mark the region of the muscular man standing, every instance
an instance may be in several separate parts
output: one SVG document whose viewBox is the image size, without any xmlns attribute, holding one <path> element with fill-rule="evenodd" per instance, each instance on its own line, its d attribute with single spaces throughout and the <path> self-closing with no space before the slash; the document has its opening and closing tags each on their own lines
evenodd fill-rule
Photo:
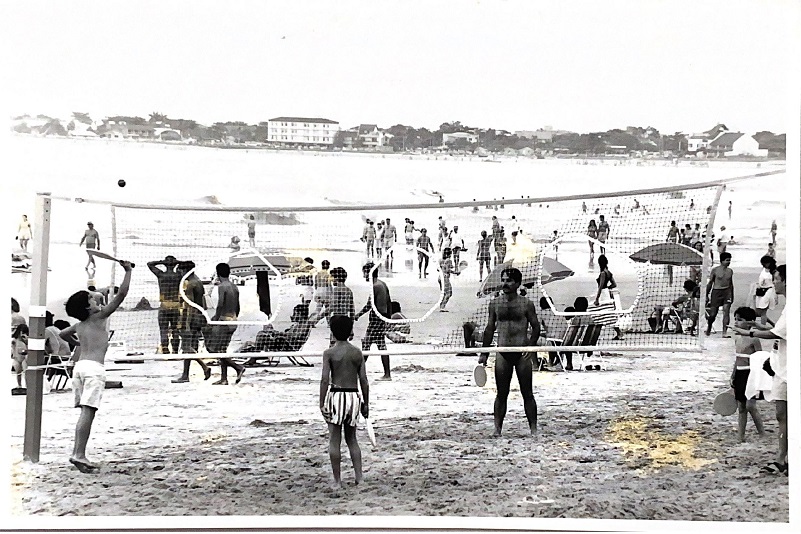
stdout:
<svg viewBox="0 0 801 534">
<path fill-rule="evenodd" d="M 168 255 L 163 260 L 148 262 L 147 266 L 156 277 L 158 281 L 159 289 L 160 305 L 157 318 L 160 332 L 160 348 L 162 354 L 169 354 L 172 346 L 172 352 L 177 354 L 180 342 L 179 331 L 180 312 L 182 305 L 182 300 L 179 293 L 179 287 L 183 274 L 176 269 L 179 263 L 174 256 Z M 165 270 L 157 268 L 160 264 Z"/>
<path fill-rule="evenodd" d="M 236 321 L 240 311 L 239 290 L 229 279 L 230 267 L 227 263 L 221 263 L 216 265 L 216 272 L 220 281 L 218 288 L 218 303 L 212 321 Z M 216 324 L 211 327 L 211 331 L 206 345 L 209 353 L 227 353 L 228 346 L 237 327 L 236 325 Z M 245 370 L 244 366 L 237 363 L 231 358 L 219 357 L 221 377 L 214 385 L 227 385 L 227 370 L 229 366 L 234 368 L 237 374 L 235 384 L 239 383 Z"/>
<path fill-rule="evenodd" d="M 499 347 L 528 346 L 536 346 L 540 333 L 540 325 L 533 302 L 519 295 L 518 290 L 522 281 L 522 274 L 517 268 L 506 268 L 501 272 L 502 294 L 492 300 L 489 306 L 489 319 L 483 335 L 483 347 L 491 346 L 497 325 Z M 530 353 L 515 352 L 497 353 L 495 364 L 495 376 L 497 393 L 494 405 L 494 437 L 500 437 L 505 416 L 513 369 L 517 375 L 526 415 L 532 436 L 537 434 L 537 408 L 532 385 L 532 361 Z M 479 358 L 479 363 L 486 364 L 489 354 L 482 354 Z M 531 337 L 527 338 L 528 325 L 532 326 Z"/>
<path fill-rule="evenodd" d="M 722 327 L 722 337 L 726 338 L 731 336 L 727 333 L 729 322 L 730 310 L 734 297 L 733 272 L 730 267 L 731 259 L 731 254 L 727 252 L 723 252 L 720 256 L 720 264 L 711 270 L 709 281 L 706 288 L 707 305 L 709 312 L 706 331 L 706 335 L 709 336 L 719 308 L 723 306 Z"/>
<path fill-rule="evenodd" d="M 388 287 L 382 280 L 378 279 L 378 269 L 372 263 L 368 263 L 363 266 L 363 274 L 367 277 L 372 269 L 372 291 L 365 306 L 355 315 L 354 321 L 358 320 L 362 315 L 369 312 L 369 322 L 365 336 L 362 340 L 362 351 L 368 351 L 372 344 L 376 344 L 379 350 L 387 350 L 385 339 L 389 324 L 383 320 L 391 317 L 391 299 Z M 384 374 L 379 380 L 391 380 L 389 355 L 382 355 L 381 357 Z M 374 299 L 377 315 L 373 308 L 372 303 Z"/>
<path fill-rule="evenodd" d="M 92 221 L 87 223 L 88 228 L 85 233 L 80 242 L 79 245 L 80 246 L 86 243 L 86 248 L 100 250 L 100 239 L 99 234 L 94 227 Z M 90 264 L 93 270 L 96 265 L 94 260 L 94 256 L 88 254 L 89 258 L 85 268 L 88 272 Z"/>
</svg>

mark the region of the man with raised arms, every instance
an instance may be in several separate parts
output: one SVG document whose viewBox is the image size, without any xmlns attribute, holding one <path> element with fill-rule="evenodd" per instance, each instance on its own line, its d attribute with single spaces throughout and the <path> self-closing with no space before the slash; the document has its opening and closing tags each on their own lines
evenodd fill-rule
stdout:
<svg viewBox="0 0 801 534">
<path fill-rule="evenodd" d="M 522 273 L 516 268 L 506 268 L 501 272 L 502 294 L 492 300 L 489 306 L 489 319 L 483 335 L 483 347 L 491 347 L 496 329 L 498 333 L 498 347 L 535 346 L 540 335 L 540 326 L 534 303 L 528 299 L 519 295 L 518 291 L 522 281 Z M 532 360 L 530 353 L 516 352 L 497 353 L 495 364 L 495 377 L 497 393 L 494 405 L 494 437 L 500 437 L 507 408 L 507 403 L 513 370 L 517 375 L 518 380 L 531 435 L 537 435 L 537 408 L 532 385 Z M 479 357 L 479 364 L 486 364 L 489 355 L 485 353 Z M 531 329 L 531 336 L 527 337 L 529 325 Z"/>
<path fill-rule="evenodd" d="M 719 308 L 723 306 L 722 327 L 722 337 L 726 338 L 731 336 L 726 332 L 729 325 L 730 309 L 734 299 L 733 271 L 730 267 L 731 259 L 731 253 L 725 252 L 720 255 L 721 263 L 711 270 L 709 281 L 706 288 L 707 306 L 709 311 L 705 335 L 710 336 L 712 326 L 716 318 Z"/>
<path fill-rule="evenodd" d="M 147 263 L 148 268 L 158 279 L 160 305 L 157 318 L 160 335 L 160 349 L 162 354 L 169 354 L 172 347 L 172 353 L 178 353 L 180 340 L 179 333 L 180 312 L 183 304 L 179 291 L 179 287 L 183 274 L 177 268 L 179 263 L 174 256 L 168 255 L 163 260 L 151 261 Z M 157 267 L 162 266 L 163 270 Z"/>
<path fill-rule="evenodd" d="M 128 293 L 131 277 L 132 266 L 130 262 L 121 262 L 125 272 L 124 278 L 119 291 L 107 306 L 101 307 L 95 295 L 87 291 L 80 291 L 70 296 L 65 305 L 66 313 L 80 322 L 60 331 L 60 337 L 65 340 L 77 333 L 80 347 L 80 355 L 73 368 L 73 376 L 72 380 L 76 408 L 80 407 L 81 411 L 76 427 L 74 448 L 69 460 L 81 473 L 93 473 L 99 468 L 86 458 L 86 448 L 95 415 L 99 407 L 106 381 L 104 362 L 108 346 L 108 318 L 120 305 Z"/>
</svg>

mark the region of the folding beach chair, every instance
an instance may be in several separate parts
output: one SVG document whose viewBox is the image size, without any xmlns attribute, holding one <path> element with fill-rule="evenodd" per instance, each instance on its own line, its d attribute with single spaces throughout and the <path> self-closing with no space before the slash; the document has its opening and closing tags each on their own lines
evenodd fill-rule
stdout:
<svg viewBox="0 0 801 534">
<path fill-rule="evenodd" d="M 586 327 L 582 325 L 569 325 L 562 338 L 546 338 L 547 342 L 554 347 L 575 345 L 578 339 L 579 341 Z M 568 371 L 567 366 L 567 353 L 557 351 L 556 354 L 559 359 L 563 371 Z M 542 370 L 543 361 L 542 359 L 538 370 Z M 552 356 L 555 353 L 551 353 Z"/>
<path fill-rule="evenodd" d="M 602 353 L 596 350 L 597 354 L 592 351 L 581 351 L 581 360 L 579 366 L 579 370 L 587 370 L 587 367 L 591 365 L 598 365 L 599 369 L 604 369 L 605 366 L 603 360 Z M 604 325 L 592 324 L 587 326 L 583 337 L 580 344 L 583 346 L 591 346 L 596 345 L 600 337 Z M 590 359 L 597 359 L 599 363 L 595 364 L 589 363 L 585 366 L 585 361 Z"/>
<path fill-rule="evenodd" d="M 49 381 L 52 390 L 60 391 L 65 388 L 72 378 L 73 361 L 71 356 L 62 356 L 55 354 L 47 354 L 45 361 L 46 368 L 45 371 L 45 379 Z"/>
</svg>

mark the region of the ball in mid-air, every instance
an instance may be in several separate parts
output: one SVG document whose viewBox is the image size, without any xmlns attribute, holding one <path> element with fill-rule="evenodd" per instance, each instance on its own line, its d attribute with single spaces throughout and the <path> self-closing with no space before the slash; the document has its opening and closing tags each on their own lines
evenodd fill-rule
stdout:
<svg viewBox="0 0 801 534">
<path fill-rule="evenodd" d="M 126 185 L 126 181 L 122 179 L 121 179 L 117 182 L 119 187 L 125 187 Z"/>
</svg>

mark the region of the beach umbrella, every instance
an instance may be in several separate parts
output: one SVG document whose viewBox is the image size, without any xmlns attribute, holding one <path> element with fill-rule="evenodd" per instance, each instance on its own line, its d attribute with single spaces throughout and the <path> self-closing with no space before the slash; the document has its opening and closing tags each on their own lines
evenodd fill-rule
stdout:
<svg viewBox="0 0 801 534">
<path fill-rule="evenodd" d="M 703 255 L 698 251 L 690 247 L 676 243 L 668 242 L 663 242 L 650 245 L 630 255 L 629 258 L 636 262 L 660 265 L 680 266 L 699 265 L 703 264 Z"/>
<path fill-rule="evenodd" d="M 536 259 L 530 257 L 521 261 L 515 260 L 508 260 L 496 266 L 482 283 L 478 292 L 485 295 L 502 290 L 501 278 L 501 274 L 504 269 L 513 267 L 518 269 L 523 273 L 523 277 L 521 285 L 528 288 L 535 286 L 537 282 L 536 275 L 538 266 Z M 558 261 L 548 257 L 543 257 L 542 274 L 542 284 L 545 284 L 561 280 L 573 275 L 574 273 L 571 269 Z"/>
</svg>

